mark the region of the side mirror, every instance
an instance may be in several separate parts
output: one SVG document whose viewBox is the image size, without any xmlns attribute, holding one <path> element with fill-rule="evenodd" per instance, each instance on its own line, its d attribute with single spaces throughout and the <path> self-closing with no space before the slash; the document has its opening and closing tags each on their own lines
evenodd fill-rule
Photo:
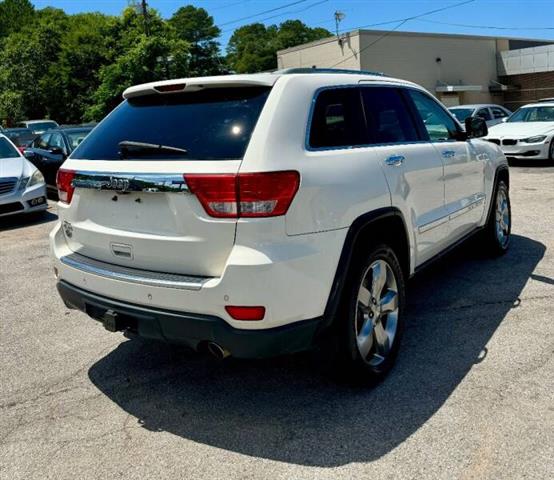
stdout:
<svg viewBox="0 0 554 480">
<path fill-rule="evenodd" d="M 509 117 L 504 117 L 501 119 L 502 123 L 506 123 Z"/>
<path fill-rule="evenodd" d="M 488 130 L 486 122 L 483 118 L 479 117 L 468 117 L 465 121 L 465 125 L 466 131 L 468 138 L 479 138 L 484 137 L 488 135 Z"/>
<path fill-rule="evenodd" d="M 33 160 L 35 157 L 35 155 L 33 151 L 31 150 L 25 149 L 23 152 L 24 157 L 29 160 Z"/>
</svg>

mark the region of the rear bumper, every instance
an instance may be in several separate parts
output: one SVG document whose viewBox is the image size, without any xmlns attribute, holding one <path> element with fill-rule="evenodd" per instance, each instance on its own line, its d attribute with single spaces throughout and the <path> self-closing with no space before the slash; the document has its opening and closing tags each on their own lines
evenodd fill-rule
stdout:
<svg viewBox="0 0 554 480">
<path fill-rule="evenodd" d="M 248 330 L 233 328 L 223 319 L 213 316 L 171 311 L 141 306 L 107 298 L 78 288 L 64 281 L 58 281 L 57 288 L 60 295 L 67 306 L 84 312 L 94 319 L 102 322 L 108 315 L 117 319 L 117 329 L 135 332 L 142 337 L 174 343 L 184 344 L 196 350 L 203 342 L 215 342 L 230 352 L 232 356 L 239 358 L 262 358 L 292 353 L 308 349 L 313 345 L 315 334 L 321 322 L 320 318 L 296 322 L 280 327 L 258 330 Z"/>
<path fill-rule="evenodd" d="M 133 268 L 102 264 L 93 261 L 83 267 L 83 262 L 69 264 L 68 259 L 74 259 L 76 255 L 67 244 L 61 220 L 51 233 L 51 248 L 58 279 L 98 296 L 148 308 L 203 315 L 222 319 L 230 326 L 239 330 L 259 330 L 270 329 L 322 316 L 326 308 L 347 230 L 342 230 L 295 236 L 278 235 L 273 228 L 264 228 L 267 224 L 276 222 L 257 222 L 257 227 L 242 224 L 238 230 L 237 239 L 220 277 L 182 279 L 183 275 L 144 271 L 137 267 Z M 259 321 L 241 321 L 232 318 L 226 310 L 227 305 L 250 306 L 265 306 L 266 312 L 264 319 Z M 284 230 L 284 219 L 278 219 L 280 233 Z M 240 233 L 253 229 L 257 230 L 244 236 Z M 58 211 L 63 219 L 63 206 Z"/>
</svg>

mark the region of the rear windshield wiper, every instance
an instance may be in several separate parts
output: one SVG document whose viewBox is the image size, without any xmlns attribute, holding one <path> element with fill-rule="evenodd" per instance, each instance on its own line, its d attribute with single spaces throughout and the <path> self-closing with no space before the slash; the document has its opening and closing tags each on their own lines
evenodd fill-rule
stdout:
<svg viewBox="0 0 554 480">
<path fill-rule="evenodd" d="M 124 140 L 118 143 L 120 149 L 119 153 L 121 157 L 128 157 L 129 154 L 136 154 L 136 155 L 157 153 L 158 152 L 162 152 L 174 155 L 185 155 L 189 153 L 186 149 L 158 144 L 154 144 L 150 143 Z"/>
</svg>

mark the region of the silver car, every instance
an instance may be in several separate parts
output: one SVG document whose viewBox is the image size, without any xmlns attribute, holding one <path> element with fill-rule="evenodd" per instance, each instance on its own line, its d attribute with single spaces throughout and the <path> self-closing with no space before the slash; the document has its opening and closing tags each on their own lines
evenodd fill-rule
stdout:
<svg viewBox="0 0 554 480">
<path fill-rule="evenodd" d="M 39 170 L 23 156 L 11 141 L 5 136 L 0 133 L 0 217 L 20 213 L 28 213 L 44 211 L 48 208 L 46 194 L 46 187 L 43 176 Z"/>
<path fill-rule="evenodd" d="M 471 117 L 480 117 L 485 120 L 488 127 L 501 123 L 512 113 L 511 111 L 502 106 L 494 104 L 469 104 L 467 105 L 461 105 L 449 108 L 449 111 L 459 120 L 462 125 L 464 125 L 465 119 Z"/>
</svg>

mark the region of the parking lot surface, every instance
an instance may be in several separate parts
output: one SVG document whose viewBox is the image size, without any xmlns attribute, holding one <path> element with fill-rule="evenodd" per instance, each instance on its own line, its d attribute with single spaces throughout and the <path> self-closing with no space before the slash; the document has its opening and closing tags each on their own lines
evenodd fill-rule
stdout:
<svg viewBox="0 0 554 480">
<path fill-rule="evenodd" d="M 503 259 L 488 259 L 475 242 L 461 248 L 409 282 L 409 322 L 398 363 L 386 381 L 374 389 L 356 389 L 335 383 L 320 366 L 317 356 L 306 354 L 264 361 L 217 360 L 193 355 L 178 347 L 127 339 L 107 331 L 81 313 L 67 310 L 58 297 L 48 251 L 48 234 L 56 217 L 54 204 L 45 219 L 0 219 L 0 479 L 178 479 L 288 479 L 375 478 L 414 479 L 553 478 L 554 455 L 554 167 L 512 167 L 511 191 L 514 227 L 511 250 Z"/>
</svg>

